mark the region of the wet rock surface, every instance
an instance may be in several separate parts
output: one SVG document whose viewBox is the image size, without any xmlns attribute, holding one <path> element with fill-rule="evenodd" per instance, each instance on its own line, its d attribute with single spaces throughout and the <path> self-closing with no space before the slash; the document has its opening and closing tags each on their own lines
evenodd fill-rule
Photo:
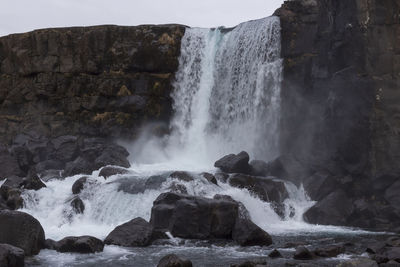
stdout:
<svg viewBox="0 0 400 267">
<path fill-rule="evenodd" d="M 247 152 L 243 151 L 236 155 L 234 154 L 230 154 L 225 156 L 214 163 L 214 166 L 220 169 L 224 172 L 229 173 L 242 173 L 246 174 L 251 172 L 251 168 L 249 164 L 249 156 Z"/>
<path fill-rule="evenodd" d="M 40 249 L 44 248 L 45 240 L 45 236 L 44 231 L 40 223 L 34 218 L 30 215 L 23 212 L 15 211 L 8 211 L 4 210 L 0 212 L 0 243 L 4 243 L 23 249 L 26 256 L 35 255 L 39 253 Z"/>
<path fill-rule="evenodd" d="M 85 253 L 91 253 L 102 252 L 104 247 L 104 243 L 100 240 L 94 237 L 90 236 L 81 236 L 77 237 L 66 237 L 56 243 L 55 247 L 58 252 L 62 252 L 63 253 L 68 252 Z"/>
<path fill-rule="evenodd" d="M 21 249 L 7 244 L 0 244 L 0 266 L 7 267 L 23 267 L 24 265 L 24 250 Z"/>
<path fill-rule="evenodd" d="M 153 228 L 151 224 L 142 218 L 136 218 L 128 222 L 118 226 L 108 235 L 104 241 L 105 244 L 110 244 L 129 247 L 144 247 L 150 245 L 154 239 Z"/>
<path fill-rule="evenodd" d="M 272 240 L 268 233 L 264 231 L 244 216 L 240 216 L 239 209 L 239 203 L 228 196 L 218 196 L 213 199 L 174 193 L 162 193 L 154 202 L 150 222 L 156 231 L 169 232 L 174 236 L 189 239 L 224 239 L 233 240 L 243 246 L 267 246 L 271 244 Z"/>
</svg>

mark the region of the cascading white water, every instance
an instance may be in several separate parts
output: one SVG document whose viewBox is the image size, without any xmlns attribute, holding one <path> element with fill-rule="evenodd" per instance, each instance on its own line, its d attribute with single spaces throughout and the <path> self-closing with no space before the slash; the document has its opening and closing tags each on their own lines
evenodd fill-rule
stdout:
<svg viewBox="0 0 400 267">
<path fill-rule="evenodd" d="M 124 178 L 133 182 L 173 170 L 206 171 L 215 172 L 212 166 L 215 160 L 228 153 L 236 153 L 242 150 L 248 151 L 252 158 L 268 160 L 277 155 L 279 139 L 280 90 L 282 62 L 280 58 L 280 22 L 277 16 L 244 23 L 231 30 L 217 29 L 187 29 L 182 40 L 179 69 L 176 74 L 175 89 L 173 94 L 175 115 L 172 122 L 173 131 L 167 140 L 151 140 L 141 146 L 142 154 L 137 151 L 132 152 L 138 162 L 133 162 L 130 174 L 122 176 L 118 175 L 106 180 L 98 175 L 98 170 L 90 176 L 94 183 L 89 183 L 80 196 L 85 205 L 84 214 L 75 214 L 70 205 L 73 195 L 70 187 L 80 176 L 69 177 L 64 180 L 52 180 L 47 183 L 47 187 L 37 191 L 25 191 L 23 195 L 25 203 L 24 210 L 38 219 L 44 227 L 47 237 L 57 239 L 67 236 L 88 234 L 103 238 L 117 225 L 139 216 L 149 220 L 152 204 L 158 195 L 169 190 L 174 180 L 168 179 L 155 188 L 150 188 L 138 193 L 128 193 L 118 190 L 119 184 L 118 179 Z M 280 218 L 268 203 L 261 200 L 245 189 L 236 188 L 220 181 L 219 186 L 208 183 L 199 176 L 195 181 L 184 183 L 189 194 L 212 197 L 216 194 L 226 194 L 243 203 L 249 211 L 252 220 L 265 230 L 273 234 L 289 233 L 305 231 L 342 231 L 342 228 L 314 226 L 302 222 L 302 213 L 313 204 L 306 196 L 303 190 L 291 184 L 286 185 L 290 197 L 285 202 L 287 210 L 285 219 Z M 294 216 L 289 216 L 290 209 L 294 209 Z"/>
<path fill-rule="evenodd" d="M 282 76 L 282 61 L 280 57 L 280 21 L 276 16 L 243 23 L 231 30 L 221 29 L 203 29 L 197 28 L 187 29 L 181 43 L 181 54 L 179 60 L 179 68 L 176 74 L 173 96 L 175 114 L 171 124 L 172 132 L 163 151 L 166 155 L 166 161 L 182 165 L 182 161 L 195 166 L 209 167 L 220 157 L 229 153 L 237 153 L 243 150 L 247 151 L 252 158 L 269 160 L 278 155 L 280 101 L 280 87 Z M 147 150 L 150 146 L 144 146 L 143 150 Z"/>
</svg>

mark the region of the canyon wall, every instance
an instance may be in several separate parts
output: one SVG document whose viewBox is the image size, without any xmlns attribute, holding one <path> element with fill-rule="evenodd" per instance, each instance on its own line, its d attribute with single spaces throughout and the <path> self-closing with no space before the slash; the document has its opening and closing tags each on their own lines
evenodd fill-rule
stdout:
<svg viewBox="0 0 400 267">
<path fill-rule="evenodd" d="M 22 34 L 15 34 L 0 38 L 0 140 L 4 143 L 10 143 L 17 134 L 23 134 L 53 137 L 63 135 L 78 135 L 133 138 L 142 123 L 149 120 L 168 121 L 171 114 L 171 82 L 177 69 L 180 50 L 180 42 L 185 30 L 185 26 L 175 25 L 158 26 L 149 25 L 135 27 L 105 26 L 44 29 Z"/>
<path fill-rule="evenodd" d="M 399 213 L 400 198 L 396 195 L 400 188 L 400 132 L 400 2 L 395 0 L 350 0 L 346 1 L 326 0 L 285 1 L 285 4 L 275 13 L 281 17 L 282 31 L 282 55 L 284 59 L 284 80 L 282 86 L 281 148 L 282 154 L 291 156 L 308 170 L 301 176 L 297 175 L 296 179 L 301 179 L 311 191 L 321 189 L 323 193 L 315 193 L 313 197 L 322 201 L 348 206 L 348 209 L 337 211 L 345 220 L 331 221 L 332 224 L 344 224 L 375 227 L 381 224 L 400 226 L 392 221 Z M 315 210 L 307 216 L 313 222 L 323 222 L 321 210 Z M 375 216 L 383 218 L 372 222 L 367 218 Z M 348 201 L 340 203 L 340 198 Z M 323 184 L 320 188 L 316 183 Z"/>
</svg>

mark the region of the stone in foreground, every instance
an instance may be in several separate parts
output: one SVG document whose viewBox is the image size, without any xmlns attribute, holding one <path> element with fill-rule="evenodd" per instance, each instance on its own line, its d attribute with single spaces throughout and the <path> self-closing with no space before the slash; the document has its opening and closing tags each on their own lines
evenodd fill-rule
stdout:
<svg viewBox="0 0 400 267">
<path fill-rule="evenodd" d="M 251 168 L 249 164 L 249 156 L 247 152 L 243 151 L 236 155 L 232 154 L 227 155 L 220 159 L 215 162 L 214 166 L 221 169 L 223 172 L 230 173 L 242 173 L 247 174 L 251 173 Z"/>
<path fill-rule="evenodd" d="M 24 250 L 21 249 L 7 244 L 0 244 L 0 266 L 5 267 L 23 267 L 24 265 Z"/>
<path fill-rule="evenodd" d="M 104 248 L 104 243 L 100 240 L 94 237 L 90 236 L 82 236 L 76 237 L 70 236 L 72 237 L 66 237 L 56 243 L 56 250 L 59 252 L 68 252 L 85 253 L 89 253 L 102 252 Z"/>
<path fill-rule="evenodd" d="M 153 234 L 153 227 L 147 221 L 142 218 L 138 217 L 128 222 L 118 226 L 107 236 L 104 242 L 106 245 L 112 245 L 110 244 L 129 247 L 142 247 L 147 246 L 151 244 L 153 240 L 152 238 Z"/>
<path fill-rule="evenodd" d="M 24 250 L 26 256 L 34 255 L 38 254 L 41 248 L 44 248 L 45 240 L 45 236 L 44 231 L 38 220 L 28 214 L 23 212 L 15 211 L 2 210 L 0 213 L 0 243 L 4 243 L 20 248 Z"/>
</svg>

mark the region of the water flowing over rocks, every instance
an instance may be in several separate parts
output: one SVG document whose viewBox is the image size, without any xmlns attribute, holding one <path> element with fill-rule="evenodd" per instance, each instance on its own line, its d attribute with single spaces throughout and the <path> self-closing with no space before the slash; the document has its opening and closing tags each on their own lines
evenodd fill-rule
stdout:
<svg viewBox="0 0 400 267">
<path fill-rule="evenodd" d="M 23 249 L 26 256 L 34 255 L 39 253 L 40 249 L 44 248 L 45 240 L 45 236 L 44 231 L 40 223 L 34 218 L 30 215 L 22 212 L 16 211 L 8 211 L 4 210 L 0 212 L 0 243 L 5 243 Z"/>
</svg>

